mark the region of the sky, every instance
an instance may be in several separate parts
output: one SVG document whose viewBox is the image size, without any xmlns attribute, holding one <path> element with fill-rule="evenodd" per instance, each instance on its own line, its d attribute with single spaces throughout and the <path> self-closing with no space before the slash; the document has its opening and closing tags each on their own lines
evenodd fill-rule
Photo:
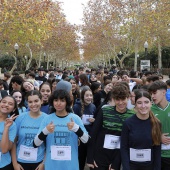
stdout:
<svg viewBox="0 0 170 170">
<path fill-rule="evenodd" d="M 64 9 L 64 12 L 68 21 L 72 24 L 76 24 L 77 25 L 82 24 L 81 18 L 82 20 L 83 16 L 83 8 L 82 4 L 86 5 L 89 0 L 58 0 L 59 2 L 63 2 L 62 8 Z"/>
</svg>

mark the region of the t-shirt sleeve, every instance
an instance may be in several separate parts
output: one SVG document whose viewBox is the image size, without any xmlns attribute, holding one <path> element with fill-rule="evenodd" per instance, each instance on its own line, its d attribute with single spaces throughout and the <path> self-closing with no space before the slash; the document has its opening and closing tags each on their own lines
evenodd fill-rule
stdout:
<svg viewBox="0 0 170 170">
<path fill-rule="evenodd" d="M 79 126 L 84 133 L 88 134 L 88 133 L 85 128 L 83 123 L 80 117 L 76 116 L 75 118 L 75 122 L 78 126 L 79 124 Z M 73 117 L 73 119 L 74 119 L 74 118 Z"/>
<path fill-rule="evenodd" d="M 41 132 L 48 124 L 47 122 L 48 116 L 45 116 L 41 123 L 37 134 L 40 134 Z"/>
<path fill-rule="evenodd" d="M 16 123 L 14 121 L 13 123 L 9 129 L 9 139 L 11 142 L 15 142 L 14 141 L 16 137 L 17 131 Z"/>
</svg>

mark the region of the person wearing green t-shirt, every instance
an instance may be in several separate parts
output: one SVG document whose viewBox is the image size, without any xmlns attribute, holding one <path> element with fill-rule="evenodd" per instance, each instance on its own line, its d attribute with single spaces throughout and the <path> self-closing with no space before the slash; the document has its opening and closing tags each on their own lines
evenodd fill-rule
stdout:
<svg viewBox="0 0 170 170">
<path fill-rule="evenodd" d="M 170 103 L 167 101 L 166 96 L 167 86 L 165 85 L 167 84 L 162 81 L 155 81 L 150 85 L 148 89 L 151 94 L 152 99 L 154 103 L 153 104 L 151 109 L 156 117 L 159 119 L 162 125 L 162 138 L 161 155 L 161 170 L 169 170 L 170 168 Z"/>
</svg>

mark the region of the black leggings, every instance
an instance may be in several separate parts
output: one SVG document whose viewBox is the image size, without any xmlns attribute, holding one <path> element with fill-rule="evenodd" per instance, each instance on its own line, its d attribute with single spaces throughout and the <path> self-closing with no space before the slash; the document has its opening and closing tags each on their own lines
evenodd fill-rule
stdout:
<svg viewBox="0 0 170 170">
<path fill-rule="evenodd" d="M 85 144 L 80 141 L 80 144 L 78 148 L 78 152 L 79 164 L 79 170 L 84 170 L 85 165 L 86 161 L 87 151 L 87 146 L 86 142 Z"/>
<path fill-rule="evenodd" d="M 13 168 L 12 163 L 2 168 L 0 168 L 0 170 L 13 170 Z"/>
<path fill-rule="evenodd" d="M 18 162 L 23 168 L 25 170 L 35 170 L 41 162 L 37 163 L 24 163 Z"/>
</svg>

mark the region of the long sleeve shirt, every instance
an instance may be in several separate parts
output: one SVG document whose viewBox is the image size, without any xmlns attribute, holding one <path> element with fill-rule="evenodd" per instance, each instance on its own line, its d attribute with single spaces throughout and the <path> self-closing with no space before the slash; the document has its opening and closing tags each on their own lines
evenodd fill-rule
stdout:
<svg viewBox="0 0 170 170">
<path fill-rule="evenodd" d="M 152 127 L 150 118 L 146 119 L 148 120 L 143 120 L 139 119 L 136 115 L 133 115 L 133 116 L 129 118 L 124 122 L 122 130 L 121 139 L 121 154 L 122 160 L 123 170 L 128 170 L 132 169 L 129 167 L 144 169 L 150 167 L 152 167 L 149 169 L 156 170 L 160 170 L 161 168 L 161 149 L 160 145 L 158 146 L 153 146 L 152 135 Z M 130 148 L 137 150 L 141 150 L 143 149 L 150 150 L 151 157 L 150 161 L 143 161 L 139 162 L 139 161 L 130 160 Z"/>
<path fill-rule="evenodd" d="M 91 135 L 91 139 L 89 140 L 87 156 L 87 163 L 92 164 L 94 160 L 98 163 L 103 166 L 108 166 L 112 163 L 112 168 L 116 170 L 120 169 L 121 168 L 116 166 L 119 164 L 120 165 L 121 164 L 120 153 L 120 147 L 116 146 L 114 147 L 116 148 L 110 148 L 106 146 L 108 143 L 106 139 L 105 141 L 105 138 L 109 137 L 114 137 L 118 139 L 121 135 L 122 127 L 124 120 L 134 114 L 132 111 L 128 110 L 124 113 L 121 113 L 117 112 L 115 107 L 113 106 L 109 106 L 102 108 L 95 121 L 92 130 Z"/>
</svg>

